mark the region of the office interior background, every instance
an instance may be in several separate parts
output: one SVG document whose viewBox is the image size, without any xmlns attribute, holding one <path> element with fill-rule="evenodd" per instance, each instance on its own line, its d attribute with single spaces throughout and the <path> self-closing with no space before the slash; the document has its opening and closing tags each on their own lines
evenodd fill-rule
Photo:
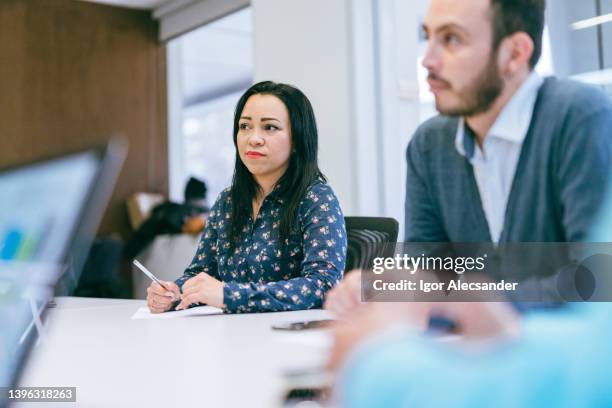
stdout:
<svg viewBox="0 0 612 408">
<path fill-rule="evenodd" d="M 318 121 L 321 166 L 338 196 L 345 215 L 391 216 L 399 220 L 403 232 L 405 149 L 416 126 L 436 113 L 420 63 L 426 44 L 420 29 L 428 0 L 5 0 L 0 3 L 0 120 L 3 125 L 0 165 L 4 167 L 100 143 L 111 136 L 122 136 L 130 141 L 129 155 L 98 234 L 115 234 L 126 240 L 131 233 L 125 201 L 135 192 L 153 192 L 181 202 L 185 181 L 193 175 L 207 181 L 209 203 L 231 182 L 234 154 L 231 132 L 234 107 L 241 93 L 260 79 L 284 82 L 300 87 L 312 102 Z M 541 74 L 573 78 L 612 90 L 612 0 L 548 0 L 543 58 L 537 68 Z"/>
</svg>

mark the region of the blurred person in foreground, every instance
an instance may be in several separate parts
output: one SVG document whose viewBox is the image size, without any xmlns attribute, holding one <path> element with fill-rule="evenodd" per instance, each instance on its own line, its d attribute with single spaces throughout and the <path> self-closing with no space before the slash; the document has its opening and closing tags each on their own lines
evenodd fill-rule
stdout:
<svg viewBox="0 0 612 408">
<path fill-rule="evenodd" d="M 612 372 L 612 349 L 609 344 L 612 333 L 612 304 L 604 302 L 577 304 L 555 312 L 533 311 L 521 319 L 508 303 L 424 303 L 378 304 L 354 314 L 345 322 L 336 326 L 334 333 L 334 343 L 329 366 L 338 372 L 335 394 L 338 406 L 347 407 L 534 407 L 544 406 L 567 407 L 612 407 L 612 388 L 609 383 Z M 431 314 L 446 317 L 455 323 L 459 337 L 452 341 L 436 341 L 423 331 Z M 609 189 L 601 213 L 589 238 L 594 242 L 612 242 L 612 189 Z M 608 268 L 598 278 L 596 285 L 609 291 L 612 285 Z"/>
</svg>

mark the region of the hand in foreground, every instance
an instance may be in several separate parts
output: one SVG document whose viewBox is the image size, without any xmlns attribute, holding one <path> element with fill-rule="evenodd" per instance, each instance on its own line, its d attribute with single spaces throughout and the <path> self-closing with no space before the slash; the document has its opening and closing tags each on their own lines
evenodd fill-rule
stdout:
<svg viewBox="0 0 612 408">
<path fill-rule="evenodd" d="M 357 269 L 346 273 L 345 277 L 338 285 L 328 292 L 325 299 L 324 308 L 330 311 L 337 317 L 341 319 L 347 318 L 353 314 L 355 310 L 366 305 L 361 300 L 361 270 Z"/>
<path fill-rule="evenodd" d="M 520 334 L 520 316 L 513 307 L 509 303 L 501 302 L 439 302 L 435 303 L 430 303 L 428 308 L 430 315 L 433 315 L 446 318 L 456 324 L 457 328 L 456 332 L 463 337 L 464 340 L 493 340 L 516 339 Z"/>
<path fill-rule="evenodd" d="M 357 309 L 347 315 L 343 321 L 338 321 L 333 328 L 333 345 L 327 367 L 331 370 L 336 370 L 344 361 L 347 355 L 360 343 L 367 338 L 383 331 L 393 326 L 406 324 L 424 331 L 427 325 L 429 313 L 428 304 L 422 303 L 410 303 L 412 310 L 408 314 L 404 303 L 365 303 Z"/>
<path fill-rule="evenodd" d="M 367 338 L 394 325 L 403 325 L 413 327 L 419 331 L 425 331 L 430 317 L 433 315 L 447 318 L 455 323 L 457 327 L 457 333 L 466 341 L 495 341 L 516 339 L 520 333 L 520 321 L 519 316 L 509 304 L 498 302 L 444 302 L 408 302 L 406 303 L 374 303 L 348 317 L 346 321 L 338 323 L 334 329 L 334 343 L 328 364 L 330 370 L 335 370 L 343 363 L 347 356 L 356 346 Z"/>
<path fill-rule="evenodd" d="M 192 304 L 202 303 L 219 308 L 223 308 L 224 304 L 223 293 L 224 283 L 216 279 L 206 273 L 202 272 L 186 281 L 182 287 L 183 293 L 181 303 L 177 306 L 177 310 L 185 309 Z"/>
<path fill-rule="evenodd" d="M 168 290 L 165 289 L 154 281 L 147 289 L 147 305 L 152 313 L 161 313 L 169 310 L 173 303 L 180 298 L 180 290 L 174 282 L 163 282 Z"/>
</svg>

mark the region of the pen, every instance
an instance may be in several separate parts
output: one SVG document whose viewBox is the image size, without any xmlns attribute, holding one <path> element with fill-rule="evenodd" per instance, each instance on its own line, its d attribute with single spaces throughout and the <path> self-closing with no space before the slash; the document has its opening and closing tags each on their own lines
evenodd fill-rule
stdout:
<svg viewBox="0 0 612 408">
<path fill-rule="evenodd" d="M 141 270 L 145 275 L 158 284 L 167 291 L 171 293 L 173 293 L 173 299 L 174 297 L 174 293 L 170 290 L 152 273 L 143 265 L 136 259 L 133 259 L 133 264 Z"/>
</svg>

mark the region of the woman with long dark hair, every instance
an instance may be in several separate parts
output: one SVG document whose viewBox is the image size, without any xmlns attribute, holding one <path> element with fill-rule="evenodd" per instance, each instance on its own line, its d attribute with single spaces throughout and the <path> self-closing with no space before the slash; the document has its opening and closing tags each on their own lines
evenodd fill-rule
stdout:
<svg viewBox="0 0 612 408">
<path fill-rule="evenodd" d="M 147 299 L 150 310 L 157 313 L 169 310 L 180 300 L 177 310 L 193 304 L 208 304 L 235 313 L 295 310 L 321 307 L 326 292 L 341 279 L 345 264 L 346 248 L 346 234 L 343 215 L 337 199 L 317 165 L 318 134 L 312 106 L 304 94 L 292 86 L 266 81 L 254 85 L 240 98 L 235 111 L 233 137 L 236 148 L 236 159 L 232 185 L 221 193 L 210 212 L 207 225 L 192 263 L 175 283 L 167 282 L 168 292 L 155 283 L 149 287 Z"/>
</svg>

